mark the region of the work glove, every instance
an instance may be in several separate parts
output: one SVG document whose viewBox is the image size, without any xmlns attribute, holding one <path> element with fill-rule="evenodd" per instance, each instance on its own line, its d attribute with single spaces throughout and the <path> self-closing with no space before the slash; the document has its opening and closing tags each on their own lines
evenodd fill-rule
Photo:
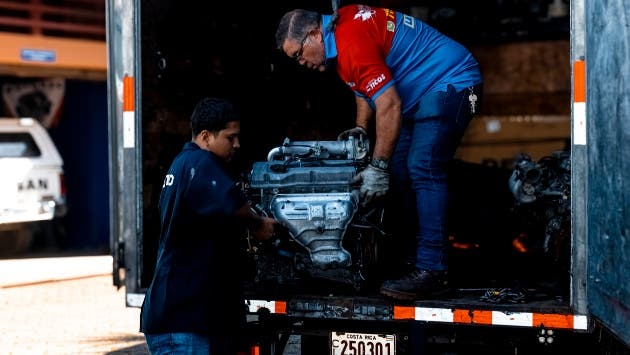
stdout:
<svg viewBox="0 0 630 355">
<path fill-rule="evenodd" d="M 365 169 L 353 177 L 350 183 L 355 184 L 361 182 L 359 193 L 361 204 L 364 207 L 371 203 L 374 199 L 383 197 L 388 192 L 389 186 L 389 171 L 377 168 L 369 164 Z"/>
<path fill-rule="evenodd" d="M 357 127 L 350 129 L 344 131 L 339 134 L 337 138 L 338 141 L 345 140 L 347 140 L 349 136 L 354 136 L 364 141 L 367 139 L 367 134 L 366 130 L 362 127 L 361 126 L 357 126 Z"/>
</svg>

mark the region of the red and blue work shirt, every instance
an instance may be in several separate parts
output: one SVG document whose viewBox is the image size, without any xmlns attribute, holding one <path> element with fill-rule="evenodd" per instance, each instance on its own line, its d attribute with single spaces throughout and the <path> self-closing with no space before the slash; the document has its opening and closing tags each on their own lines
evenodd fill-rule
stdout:
<svg viewBox="0 0 630 355">
<path fill-rule="evenodd" d="M 425 94 L 440 91 L 447 91 L 447 85 L 452 85 L 457 91 L 481 83 L 481 76 L 477 61 L 465 47 L 417 18 L 392 10 L 362 5 L 350 5 L 340 8 L 334 32 L 328 31 L 331 15 L 322 15 L 322 28 L 327 62 L 336 58 L 336 69 L 341 78 L 357 95 L 367 98 L 373 108 L 373 101 L 386 89 L 394 84 L 403 104 L 402 111 L 403 115 L 411 115 Z"/>
</svg>

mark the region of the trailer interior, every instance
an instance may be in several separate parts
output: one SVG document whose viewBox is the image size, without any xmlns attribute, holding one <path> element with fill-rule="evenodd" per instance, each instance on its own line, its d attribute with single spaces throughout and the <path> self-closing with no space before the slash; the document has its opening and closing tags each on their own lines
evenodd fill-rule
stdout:
<svg viewBox="0 0 630 355">
<path fill-rule="evenodd" d="M 493 11 L 464 2 L 446 6 L 444 2 L 418 1 L 378 3 L 423 16 L 431 24 L 470 48 L 480 62 L 485 82 L 484 102 L 457 154 L 452 182 L 452 228 L 450 242 L 450 271 L 457 293 L 449 302 L 509 304 L 552 310 L 568 306 L 570 230 L 570 206 L 566 200 L 569 176 L 566 171 L 556 171 L 566 157 L 556 154 L 567 151 L 570 139 L 570 77 L 568 13 L 556 11 L 546 1 L 532 2 L 522 9 L 517 2 L 497 6 Z M 273 7 L 251 4 L 245 7 L 221 3 L 193 3 L 171 2 L 168 6 L 150 1 L 142 6 L 142 26 L 159 29 L 155 35 L 145 35 L 142 56 L 142 123 L 143 251 L 142 285 L 147 286 L 153 269 L 159 224 L 156 208 L 162 177 L 174 156 L 189 138 L 188 117 L 199 97 L 216 95 L 228 97 L 244 110 L 242 146 L 238 167 L 247 172 L 255 161 L 265 160 L 268 150 L 281 144 L 286 137 L 292 140 L 334 140 L 338 133 L 354 125 L 354 101 L 351 93 L 333 72 L 317 73 L 301 67 L 276 49 L 273 36 L 279 17 L 286 11 L 298 6 L 330 13 L 330 3 L 317 1 L 274 3 Z M 536 165 L 531 172 L 545 174 L 540 184 L 563 184 L 557 198 L 525 205 L 517 203 L 508 182 L 520 153 L 528 154 Z M 503 294 L 485 294 L 491 290 L 503 290 Z"/>
</svg>

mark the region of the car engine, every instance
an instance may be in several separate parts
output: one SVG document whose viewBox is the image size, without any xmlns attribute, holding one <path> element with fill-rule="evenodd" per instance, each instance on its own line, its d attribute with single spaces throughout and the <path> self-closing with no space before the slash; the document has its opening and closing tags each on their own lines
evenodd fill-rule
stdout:
<svg viewBox="0 0 630 355">
<path fill-rule="evenodd" d="M 570 196 L 571 178 L 570 151 L 556 151 L 536 161 L 526 154 L 520 154 L 515 161 L 515 166 L 509 181 L 509 187 L 515 199 L 515 207 L 523 223 L 524 229 L 533 235 L 542 236 L 537 239 L 538 248 L 544 253 L 558 260 L 568 259 L 570 234 L 571 230 L 571 205 Z"/>
<path fill-rule="evenodd" d="M 377 227 L 383 212 L 373 209 L 366 211 L 359 209 L 358 190 L 349 184 L 352 177 L 366 166 L 369 149 L 369 141 L 350 136 L 347 140 L 331 141 L 291 141 L 287 138 L 281 145 L 270 150 L 266 161 L 255 162 L 245 185 L 254 209 L 261 215 L 272 216 L 281 222 L 285 228 L 277 232 L 277 238 L 272 242 L 257 243 L 250 237 L 248 251 L 255 264 L 254 282 L 259 283 L 292 284 L 305 278 L 314 278 L 349 284 L 358 289 L 362 287 L 370 268 L 377 260 L 378 245 L 385 233 Z"/>
</svg>

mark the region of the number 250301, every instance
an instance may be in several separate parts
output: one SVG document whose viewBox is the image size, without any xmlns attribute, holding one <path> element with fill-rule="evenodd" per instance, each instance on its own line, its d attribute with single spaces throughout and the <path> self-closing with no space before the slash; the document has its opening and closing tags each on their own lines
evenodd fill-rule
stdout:
<svg viewBox="0 0 630 355">
<path fill-rule="evenodd" d="M 358 333 L 332 332 L 330 337 L 331 355 L 395 355 L 396 351 L 396 339 L 394 335 L 372 334 Z"/>
</svg>

